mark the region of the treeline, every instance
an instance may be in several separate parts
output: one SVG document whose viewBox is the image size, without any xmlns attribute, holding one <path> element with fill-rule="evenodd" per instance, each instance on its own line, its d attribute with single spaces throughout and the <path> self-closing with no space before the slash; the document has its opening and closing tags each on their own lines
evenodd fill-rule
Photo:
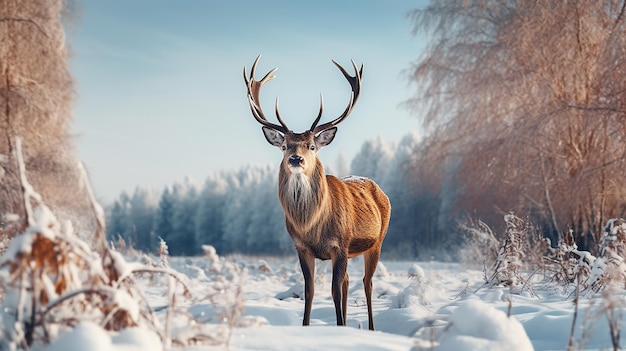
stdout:
<svg viewBox="0 0 626 351">
<path fill-rule="evenodd" d="M 256 254 L 293 254 L 292 241 L 285 229 L 284 216 L 277 197 L 277 166 L 246 166 L 236 171 L 222 172 L 210 175 L 200 187 L 189 180 L 169 186 L 159 192 L 138 187 L 131 196 L 123 192 L 108 210 L 108 236 L 113 242 L 120 238 L 138 250 L 156 252 L 159 237 L 165 239 L 172 255 L 199 255 L 202 244 L 211 244 L 222 254 L 233 253 Z M 368 177 L 376 180 L 391 199 L 393 209 L 391 223 L 384 246 L 383 254 L 396 257 L 416 257 L 423 248 L 435 248 L 442 239 L 437 234 L 437 214 L 439 210 L 438 194 L 430 193 L 427 186 L 420 186 L 408 171 L 420 144 L 420 138 L 415 134 L 408 134 L 400 143 L 388 142 L 378 139 L 365 142 L 360 151 L 351 162 L 350 173 Z M 335 168 L 348 168 L 344 163 Z M 326 167 L 328 173 L 333 173 L 331 167 Z"/>
</svg>

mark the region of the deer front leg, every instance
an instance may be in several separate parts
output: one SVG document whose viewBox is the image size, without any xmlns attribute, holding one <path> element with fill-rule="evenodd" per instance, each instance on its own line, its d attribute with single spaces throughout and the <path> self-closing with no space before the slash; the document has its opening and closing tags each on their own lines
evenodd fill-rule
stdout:
<svg viewBox="0 0 626 351">
<path fill-rule="evenodd" d="M 347 311 L 348 299 L 349 281 L 349 277 L 347 273 L 346 272 L 345 276 L 342 289 L 342 309 L 344 324 L 347 325 Z"/>
<path fill-rule="evenodd" d="M 303 249 L 299 249 L 297 250 L 301 268 L 303 274 L 305 285 L 304 293 L 305 299 L 305 304 L 303 320 L 302 325 L 307 327 L 310 323 L 310 320 L 312 304 L 314 293 L 315 286 L 314 284 L 315 259 L 310 251 Z"/>
<path fill-rule="evenodd" d="M 339 252 L 336 256 L 332 257 L 333 265 L 332 288 L 332 295 L 335 307 L 337 321 L 337 325 L 346 326 L 345 314 L 346 312 L 346 306 L 344 306 L 344 299 L 347 300 L 347 288 L 345 288 L 344 284 L 347 274 L 347 253 Z M 344 289 L 346 294 L 344 297 Z"/>
</svg>

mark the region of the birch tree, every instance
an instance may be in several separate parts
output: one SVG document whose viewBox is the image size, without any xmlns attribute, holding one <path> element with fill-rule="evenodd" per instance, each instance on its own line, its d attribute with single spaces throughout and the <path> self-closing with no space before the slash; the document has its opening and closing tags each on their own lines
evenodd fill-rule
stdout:
<svg viewBox="0 0 626 351">
<path fill-rule="evenodd" d="M 28 178 L 50 205 L 64 207 L 80 207 L 72 196 L 78 192 L 69 190 L 79 184 L 74 157 L 68 135 L 71 121 L 71 110 L 74 93 L 74 84 L 68 66 L 68 53 L 63 22 L 65 1 L 61 0 L 40 1 L 36 0 L 3 0 L 0 6 L 0 214 L 12 213 L 23 214 L 16 164 L 14 158 L 14 139 L 19 136 L 23 141 L 23 150 Z"/>
<path fill-rule="evenodd" d="M 527 0 L 439 0 L 411 13 L 415 33 L 427 33 L 432 39 L 426 52 L 407 72 L 416 89 L 415 98 L 408 102 L 415 112 L 419 112 L 429 135 L 422 164 L 423 175 L 441 179 L 446 159 L 459 160 L 453 180 L 461 193 L 455 203 L 457 213 L 468 212 L 494 223 L 510 210 L 530 214 L 557 240 L 569 225 L 579 237 L 577 241 L 588 247 L 595 247 L 606 218 L 624 216 L 626 193 L 622 173 L 625 166 L 626 94 L 626 25 L 624 17 L 626 2 L 610 0 L 531 1 Z"/>
</svg>

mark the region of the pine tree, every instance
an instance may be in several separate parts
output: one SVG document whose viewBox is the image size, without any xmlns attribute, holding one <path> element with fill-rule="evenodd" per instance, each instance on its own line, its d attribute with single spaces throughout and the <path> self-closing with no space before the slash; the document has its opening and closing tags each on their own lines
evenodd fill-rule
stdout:
<svg viewBox="0 0 626 351">
<path fill-rule="evenodd" d="M 120 237 L 128 242 L 128 233 L 126 233 L 128 217 L 128 209 L 130 206 L 129 196 L 124 192 L 122 192 L 118 199 L 115 200 L 108 215 L 107 222 L 107 236 L 109 241 L 116 241 Z"/>
<path fill-rule="evenodd" d="M 131 241 L 136 249 L 148 252 L 156 252 L 158 242 L 154 234 L 153 227 L 154 220 L 157 210 L 156 196 L 148 190 L 140 187 L 137 187 L 130 201 L 129 216 L 128 215 L 127 231 L 131 237 Z"/>
<path fill-rule="evenodd" d="M 198 208 L 196 214 L 195 240 L 198 245 L 211 245 L 221 254 L 224 249 L 224 245 L 222 241 L 223 233 L 223 224 L 224 210 L 229 189 L 228 184 L 224 178 L 224 174 L 210 176 L 206 181 L 198 200 Z"/>
<path fill-rule="evenodd" d="M 172 219 L 172 232 L 166 239 L 171 255 L 194 255 L 200 252 L 200 247 L 196 242 L 196 237 L 195 232 L 196 226 L 195 221 L 196 217 L 197 201 L 198 193 L 196 187 L 188 180 L 183 184 L 175 184 L 173 190 L 174 197 Z"/>
<path fill-rule="evenodd" d="M 168 186 L 163 191 L 159 203 L 154 222 L 153 232 L 157 238 L 161 238 L 167 242 L 173 234 L 173 208 L 175 199 L 173 193 L 172 188 Z"/>
</svg>

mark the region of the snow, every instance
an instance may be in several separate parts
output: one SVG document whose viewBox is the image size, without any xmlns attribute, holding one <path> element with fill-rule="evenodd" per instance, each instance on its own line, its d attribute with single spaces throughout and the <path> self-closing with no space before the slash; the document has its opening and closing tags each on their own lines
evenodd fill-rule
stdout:
<svg viewBox="0 0 626 351">
<path fill-rule="evenodd" d="M 140 328 L 130 328 L 115 334 L 110 334 L 96 324 L 89 322 L 83 322 L 78 325 L 70 332 L 60 337 L 42 350 L 45 351 L 83 351 L 87 350 L 94 351 L 144 351 L 148 350 L 155 351 L 163 350 L 159 337 L 155 334 Z"/>
<path fill-rule="evenodd" d="M 491 350 L 499 350 L 520 351 L 533 350 L 533 347 L 521 324 L 514 318 L 509 318 L 505 313 L 486 303 L 479 300 L 471 299 L 460 305 L 450 317 L 450 329 L 443 336 L 440 345 L 439 350 L 480 350 L 484 351 Z"/>
<path fill-rule="evenodd" d="M 347 182 L 366 183 L 364 182 L 368 181 L 368 178 L 360 176 L 351 175 L 340 178 L 342 181 Z"/>
<path fill-rule="evenodd" d="M 393 261 L 386 261 L 380 265 L 381 273 L 374 278 L 374 315 L 376 331 L 367 331 L 367 311 L 362 283 L 363 263 L 361 258 L 352 259 L 349 265 L 350 283 L 347 327 L 337 327 L 330 290 L 332 273 L 329 261 L 317 261 L 316 288 L 310 327 L 301 326 L 303 309 L 302 280 L 296 258 L 248 257 L 219 257 L 210 250 L 211 257 L 170 257 L 170 268 L 183 276 L 195 299 L 177 298 L 171 330 L 174 339 L 190 341 L 184 345 L 173 343 L 170 349 L 183 351 L 210 350 L 313 350 L 333 349 L 369 351 L 374 350 L 508 350 L 563 350 L 567 348 L 574 313 L 573 286 L 565 286 L 545 280 L 540 273 L 535 273 L 530 281 L 537 296 L 529 294 L 513 294 L 508 287 L 485 287 L 484 274 L 480 267 L 469 268 L 457 263 Z M 130 351 L 168 349 L 155 332 L 141 327 L 131 328 L 118 332 L 109 332 L 93 322 L 81 322 L 71 331 L 60 332 L 60 337 L 42 350 L 46 351 L 67 350 L 95 350 Z M 608 323 L 603 309 L 605 305 L 600 294 L 581 299 L 574 337 L 577 350 L 612 349 Z M 237 304 L 235 299 L 224 296 L 230 293 L 227 287 L 217 292 L 225 298 L 206 299 L 207 286 L 213 282 L 222 282 L 225 277 L 217 277 L 216 261 L 225 266 L 229 264 L 246 270 L 243 286 L 243 312 L 230 328 L 225 322 L 225 312 Z M 168 289 L 167 284 L 139 278 L 135 280 L 153 307 L 163 307 Z M 216 329 L 228 336 L 226 344 L 193 343 L 196 333 L 215 333 Z M 130 296 L 119 294 L 113 296 L 119 306 L 134 306 Z M 612 299 L 624 300 L 626 291 L 614 291 Z M 169 308 L 158 308 L 156 314 L 162 321 Z M 626 335 L 626 325 L 622 325 L 620 335 Z"/>
</svg>

